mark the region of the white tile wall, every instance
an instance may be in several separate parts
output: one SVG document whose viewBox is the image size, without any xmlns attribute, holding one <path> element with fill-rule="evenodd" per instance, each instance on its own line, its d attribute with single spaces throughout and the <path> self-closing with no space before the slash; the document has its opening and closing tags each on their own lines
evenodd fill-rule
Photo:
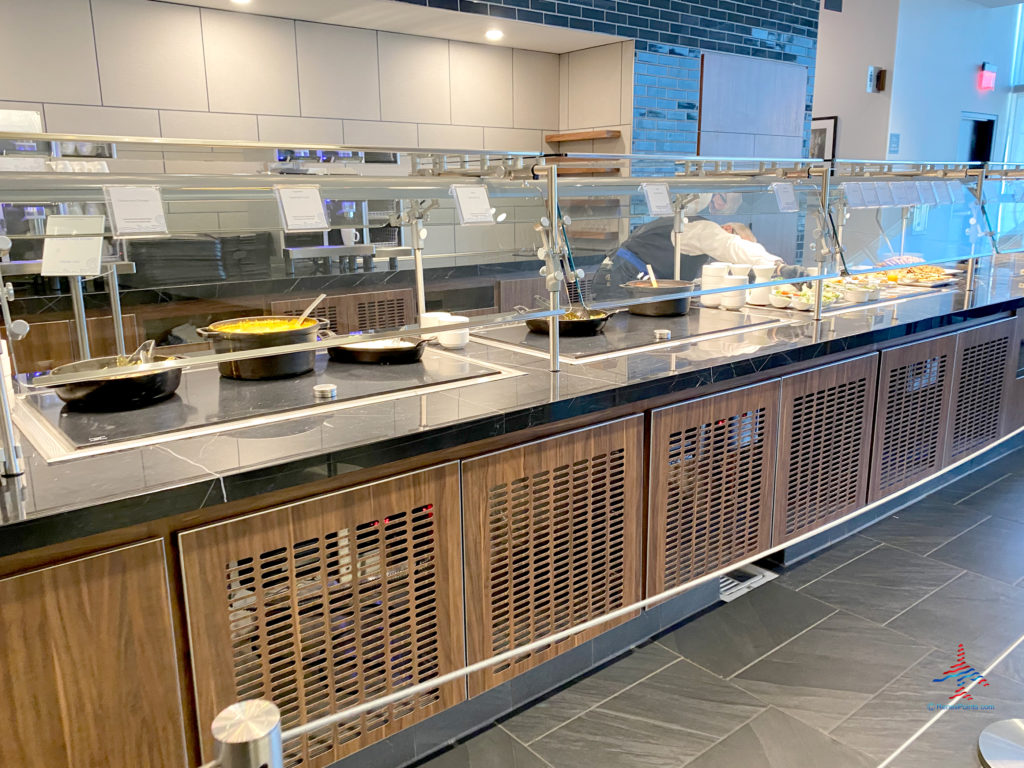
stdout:
<svg viewBox="0 0 1024 768">
<path fill-rule="evenodd" d="M 484 131 L 484 148 L 490 150 L 537 152 L 543 151 L 543 131 L 539 130 L 514 129 L 506 128 L 494 128 L 486 127 Z"/>
<path fill-rule="evenodd" d="M 300 143 L 320 143 L 337 144 L 344 143 L 343 120 L 316 118 L 303 118 L 261 115 L 258 117 L 259 139 L 263 141 L 291 142 Z"/>
<path fill-rule="evenodd" d="M 47 130 L 58 133 L 99 134 L 129 136 L 161 136 L 160 125 L 157 110 L 90 106 L 76 106 L 56 104 L 46 104 L 44 108 Z"/>
<path fill-rule="evenodd" d="M 472 126 L 442 125 L 428 125 L 420 124 L 418 128 L 419 146 L 426 148 L 481 149 L 484 145 L 483 128 Z"/>
<path fill-rule="evenodd" d="M 416 123 L 406 123 L 351 120 L 344 120 L 344 134 L 346 143 L 355 146 L 375 146 L 414 147 L 418 146 Z M 386 168 L 391 166 L 380 166 Z"/>
<path fill-rule="evenodd" d="M 160 3 L 139 3 L 132 0 L 92 0 L 93 19 L 104 104 L 114 106 L 143 107 L 190 110 L 208 110 L 206 79 L 199 9 Z"/>
<path fill-rule="evenodd" d="M 559 116 L 559 57 L 555 54 L 522 50 L 513 50 L 513 127 L 521 128 L 544 129 L 558 124 Z"/>
<path fill-rule="evenodd" d="M 387 121 L 434 123 L 451 123 L 451 98 L 448 41 L 438 39 L 381 32 L 378 37 L 380 86 L 381 92 L 381 118 Z"/>
<path fill-rule="evenodd" d="M 3 30 L 3 46 L 4 68 L 3 95 L 5 99 L 99 105 L 101 101 L 89 4 L 80 0 L 32 0 L 32 2 L 4 2 L 0 14 L 0 26 Z"/>
<path fill-rule="evenodd" d="M 570 127 L 620 124 L 620 109 L 619 104 L 622 69 L 622 50 L 620 44 L 616 43 L 568 53 L 568 119 Z"/>
<path fill-rule="evenodd" d="M 377 59 L 377 33 L 372 30 L 355 29 L 300 21 L 296 23 L 301 112 L 305 116 L 380 120 L 380 94 Z"/>
<path fill-rule="evenodd" d="M 258 141 L 258 130 L 256 115 L 210 113 L 204 112 L 160 111 L 160 117 L 163 135 L 167 137 L 180 138 L 196 138 L 251 141 Z"/>
<path fill-rule="evenodd" d="M 201 13 L 210 111 L 294 115 L 299 115 L 298 79 L 294 21 L 253 15 L 203 9 Z"/>
<path fill-rule="evenodd" d="M 451 110 L 451 121 L 456 124 L 490 126 L 505 126 L 513 124 L 513 50 L 508 48 L 451 41 L 450 46 Z"/>
</svg>

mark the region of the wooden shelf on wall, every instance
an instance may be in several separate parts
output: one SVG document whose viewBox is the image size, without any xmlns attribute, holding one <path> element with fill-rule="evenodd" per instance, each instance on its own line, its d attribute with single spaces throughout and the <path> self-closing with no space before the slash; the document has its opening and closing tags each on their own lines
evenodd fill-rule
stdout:
<svg viewBox="0 0 1024 768">
<path fill-rule="evenodd" d="M 597 129 L 595 130 L 585 130 L 551 134 L 545 135 L 545 141 L 549 143 L 556 143 L 580 141 L 604 139 L 613 139 L 621 137 L 621 131 L 617 129 Z"/>
</svg>

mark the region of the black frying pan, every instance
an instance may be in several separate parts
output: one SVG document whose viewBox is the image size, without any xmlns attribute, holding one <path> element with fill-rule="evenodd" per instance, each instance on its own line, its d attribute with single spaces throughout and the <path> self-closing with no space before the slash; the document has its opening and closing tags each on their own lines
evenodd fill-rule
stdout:
<svg viewBox="0 0 1024 768">
<path fill-rule="evenodd" d="M 172 368 L 162 371 L 131 375 L 131 366 L 123 366 L 125 374 L 116 378 L 59 385 L 54 388 L 58 396 L 76 410 L 109 411 L 121 411 L 143 407 L 171 397 L 181 383 L 182 368 Z M 118 356 L 110 356 L 90 359 L 59 366 L 51 371 L 51 375 L 105 370 L 117 367 Z M 154 356 L 153 361 L 157 363 L 177 359 L 169 356 Z"/>
<path fill-rule="evenodd" d="M 328 351 L 331 360 L 344 363 L 379 364 L 408 364 L 420 362 L 427 340 L 416 338 L 403 339 L 396 340 L 404 343 L 399 346 L 391 347 L 358 347 L 359 341 L 354 341 L 349 345 L 330 347 Z M 338 336 L 330 331 L 321 331 L 321 335 L 325 338 L 330 338 Z"/>
<path fill-rule="evenodd" d="M 590 318 L 580 319 L 571 319 L 564 317 L 560 317 L 558 322 L 559 334 L 565 336 L 593 336 L 603 331 L 610 315 L 602 311 L 590 310 Z M 530 331 L 547 335 L 549 331 L 549 322 L 547 317 L 542 318 L 532 318 L 525 321 Z"/>
</svg>

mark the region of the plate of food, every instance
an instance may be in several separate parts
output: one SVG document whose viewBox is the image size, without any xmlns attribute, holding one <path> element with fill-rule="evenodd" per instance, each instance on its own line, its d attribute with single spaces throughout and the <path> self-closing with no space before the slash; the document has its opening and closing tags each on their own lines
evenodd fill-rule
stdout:
<svg viewBox="0 0 1024 768">
<path fill-rule="evenodd" d="M 893 281 L 893 273 L 895 273 L 895 281 L 902 285 L 926 287 L 936 287 L 949 284 L 954 281 L 953 274 L 941 267 L 930 265 L 917 265 L 895 271 L 889 273 L 889 280 Z"/>
</svg>

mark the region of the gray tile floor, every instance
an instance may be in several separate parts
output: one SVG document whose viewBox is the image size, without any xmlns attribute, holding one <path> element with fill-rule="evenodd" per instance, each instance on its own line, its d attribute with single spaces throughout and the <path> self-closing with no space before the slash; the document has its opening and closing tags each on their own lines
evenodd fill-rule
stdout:
<svg viewBox="0 0 1024 768">
<path fill-rule="evenodd" d="M 973 704 L 995 707 L 984 711 L 947 711 L 934 723 L 934 705 L 947 702 L 955 686 L 932 681 L 953 665 L 958 643 L 964 643 L 968 661 L 982 671 L 1024 634 L 1024 452 L 1023 448 L 794 567 L 775 580 L 727 604 L 720 605 L 423 764 L 424 768 L 785 768 L 795 767 L 862 768 L 884 765 L 896 768 L 977 768 L 976 738 L 988 722 L 1024 715 L 1024 642 L 987 673 L 988 686 L 975 688 Z"/>
</svg>

